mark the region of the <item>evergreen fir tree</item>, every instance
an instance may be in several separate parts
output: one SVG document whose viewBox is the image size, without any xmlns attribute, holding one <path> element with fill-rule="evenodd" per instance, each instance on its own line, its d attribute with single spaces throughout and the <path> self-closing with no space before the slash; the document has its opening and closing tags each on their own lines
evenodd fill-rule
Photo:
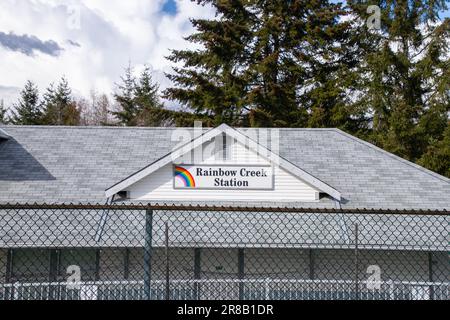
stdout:
<svg viewBox="0 0 450 320">
<path fill-rule="evenodd" d="M 51 83 L 47 88 L 44 94 L 43 95 L 43 124 L 48 125 L 56 125 L 58 116 L 57 115 L 57 111 L 55 95 L 54 83 Z"/>
<path fill-rule="evenodd" d="M 333 115 L 336 107 L 343 104 L 344 88 L 336 84 L 343 79 L 342 65 L 354 63 L 356 57 L 348 53 L 352 39 L 348 33 L 348 23 L 340 22 L 339 17 L 345 13 L 340 5 L 332 4 L 327 1 L 309 1 L 303 0 L 283 1 L 269 0 L 259 1 L 231 0 L 225 1 L 205 0 L 198 3 L 212 5 L 217 11 L 217 19 L 211 20 L 195 19 L 193 23 L 198 32 L 190 36 L 186 40 L 202 45 L 204 50 L 189 50 L 173 51 L 169 59 L 174 62 L 184 62 L 184 68 L 174 68 L 174 73 L 167 75 L 177 86 L 166 91 L 166 96 L 193 108 L 196 113 L 209 116 L 214 124 L 225 122 L 234 125 L 238 124 L 258 126 L 326 126 L 332 124 L 338 126 L 352 119 L 346 115 L 338 117 Z M 316 115 L 310 122 L 310 114 Z"/>
<path fill-rule="evenodd" d="M 138 106 L 136 105 L 135 98 L 136 80 L 133 74 L 133 70 L 130 64 L 125 70 L 125 75 L 121 79 L 122 83 L 118 84 L 119 92 L 114 93 L 114 97 L 118 104 L 119 110 L 112 113 L 118 120 L 121 125 L 130 126 L 137 126 L 137 119 L 139 112 Z"/>
<path fill-rule="evenodd" d="M 206 125 L 217 125 L 224 122 L 234 125 L 241 123 L 243 114 L 249 111 L 246 95 L 248 53 L 246 47 L 252 39 L 251 27 L 253 18 L 244 1 L 217 1 L 206 0 L 197 2 L 202 5 L 209 4 L 217 9 L 218 19 L 211 20 L 199 19 L 191 20 L 197 32 L 189 36 L 186 40 L 204 47 L 204 50 L 174 50 L 168 59 L 176 63 L 182 62 L 185 67 L 174 67 L 174 73 L 166 75 L 178 86 L 165 90 L 166 97 L 179 102 L 184 106 L 194 111 L 195 115 L 207 121 Z"/>
<path fill-rule="evenodd" d="M 350 48 L 351 38 L 348 33 L 348 24 L 340 22 L 339 18 L 345 14 L 340 5 L 324 1 L 257 1 L 252 11 L 255 15 L 256 31 L 254 44 L 250 58 L 251 90 L 249 95 L 252 103 L 254 125 L 275 126 L 305 126 L 320 127 L 339 126 L 343 124 L 338 117 L 333 117 L 336 107 L 343 104 L 344 90 L 338 83 L 345 74 L 341 71 L 342 67 L 354 62 L 354 56 L 345 52 Z M 350 115 L 341 118 L 351 119 Z"/>
<path fill-rule="evenodd" d="M 419 164 L 442 175 L 444 175 L 450 178 L 450 123 L 448 123 L 441 140 L 437 140 L 429 145 L 426 152 L 422 156 L 418 163 Z"/>
<path fill-rule="evenodd" d="M 63 77 L 55 89 L 52 83 L 48 88 L 44 95 L 44 123 L 48 125 L 67 125 L 72 126 L 80 124 L 80 112 L 77 107 L 75 102 L 72 97 L 72 92 L 65 77 Z"/>
<path fill-rule="evenodd" d="M 450 19 L 438 21 L 438 13 L 446 8 L 445 1 L 410 1 L 406 0 L 394 1 L 356 1 L 348 1 L 352 11 L 358 19 L 354 19 L 356 26 L 355 31 L 360 37 L 359 47 L 364 50 L 364 57 L 356 70 L 360 86 L 355 105 L 366 105 L 373 132 L 367 137 L 381 147 L 412 161 L 417 161 L 426 150 L 428 145 L 439 138 L 446 126 L 447 114 L 449 110 L 449 69 L 450 61 L 448 57 Z M 378 5 L 381 10 L 381 30 L 368 30 L 366 23 L 368 16 L 366 12 L 368 5 Z"/>
<path fill-rule="evenodd" d="M 42 118 L 42 113 L 41 106 L 39 100 L 39 94 L 37 86 L 31 81 L 27 81 L 25 85 L 20 94 L 20 97 L 17 103 L 13 105 L 14 110 L 12 111 L 11 122 L 16 125 L 36 125 L 41 124 Z"/>
<path fill-rule="evenodd" d="M 153 81 L 150 69 L 146 66 L 138 78 L 133 75 L 133 70 L 130 65 L 125 70 L 125 74 L 121 78 L 122 82 L 118 86 L 119 92 L 114 93 L 114 97 L 119 107 L 118 111 L 111 112 L 119 121 L 120 125 L 131 126 L 163 126 L 173 121 L 174 112 L 164 109 L 164 106 L 160 99 L 158 92 L 159 88 L 158 84 Z"/>
<path fill-rule="evenodd" d="M 144 126 L 160 126 L 163 124 L 166 113 L 160 100 L 158 92 L 159 88 L 158 84 L 153 83 L 149 67 L 145 67 L 139 78 L 135 83 L 134 98 L 136 109 L 137 124 Z"/>
</svg>

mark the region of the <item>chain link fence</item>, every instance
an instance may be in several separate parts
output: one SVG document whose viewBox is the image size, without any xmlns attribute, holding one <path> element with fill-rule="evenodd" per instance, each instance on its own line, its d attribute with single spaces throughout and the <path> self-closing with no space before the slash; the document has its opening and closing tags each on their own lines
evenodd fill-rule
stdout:
<svg viewBox="0 0 450 320">
<path fill-rule="evenodd" d="M 15 205 L 0 205 L 0 300 L 48 299 L 63 300 L 110 300 L 145 299 L 210 300 L 319 299 L 448 300 L 450 296 L 449 231 L 449 216 L 447 211 L 413 211 L 262 208 L 241 208 L 141 205 Z"/>
</svg>

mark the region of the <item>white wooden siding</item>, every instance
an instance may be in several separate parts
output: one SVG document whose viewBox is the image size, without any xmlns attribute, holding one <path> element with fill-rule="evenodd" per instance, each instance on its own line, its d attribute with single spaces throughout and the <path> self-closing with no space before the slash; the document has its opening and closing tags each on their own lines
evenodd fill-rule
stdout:
<svg viewBox="0 0 450 320">
<path fill-rule="evenodd" d="M 163 167 L 147 177 L 139 181 L 128 188 L 130 198 L 136 200 L 162 200 L 166 201 L 187 200 L 193 201 L 200 200 L 206 201 L 217 200 L 240 201 L 273 201 L 277 202 L 284 201 L 317 201 L 319 191 L 298 178 L 277 166 L 274 167 L 274 190 L 219 190 L 209 190 L 187 189 L 173 189 L 173 172 L 172 163 Z M 231 144 L 229 152 L 229 159 L 223 160 L 219 149 L 216 153 L 210 151 L 214 148 L 214 142 L 210 142 L 205 144 L 206 155 L 204 155 L 204 160 L 197 164 L 227 164 L 270 165 L 268 161 L 261 157 L 241 144 L 236 142 Z M 178 164 L 188 164 L 195 158 L 191 155 L 174 162 Z"/>
</svg>

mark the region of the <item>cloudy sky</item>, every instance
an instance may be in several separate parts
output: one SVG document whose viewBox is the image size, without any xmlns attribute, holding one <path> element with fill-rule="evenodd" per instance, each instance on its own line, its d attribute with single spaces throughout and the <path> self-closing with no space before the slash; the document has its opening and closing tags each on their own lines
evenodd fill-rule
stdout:
<svg viewBox="0 0 450 320">
<path fill-rule="evenodd" d="M 51 82 L 57 82 L 63 74 L 67 77 L 76 95 L 87 96 L 92 89 L 111 94 L 129 60 L 137 68 L 136 72 L 146 64 L 152 68 L 155 80 L 160 83 L 162 90 L 170 84 L 163 74 L 171 70 L 171 64 L 164 57 L 168 55 L 170 49 L 181 49 L 191 45 L 182 39 L 193 31 L 189 17 L 214 17 L 212 8 L 199 6 L 189 0 L 0 0 L 0 99 L 4 99 L 7 106 L 17 99 L 18 92 L 28 78 L 37 83 L 42 92 Z M 448 11 L 443 16 L 450 16 Z"/>
<path fill-rule="evenodd" d="M 0 98 L 8 105 L 16 99 L 18 91 L 28 79 L 35 81 L 42 92 L 52 82 L 58 81 L 64 74 L 77 95 L 88 95 L 92 88 L 102 92 L 111 93 L 129 61 L 137 67 L 136 73 L 145 64 L 152 68 L 155 80 L 161 83 L 162 89 L 170 84 L 163 74 L 171 70 L 170 64 L 164 57 L 168 55 L 170 49 L 180 49 L 190 45 L 182 39 L 193 31 L 189 17 L 211 17 L 215 15 L 211 8 L 199 6 L 188 0 L 0 0 Z"/>
</svg>

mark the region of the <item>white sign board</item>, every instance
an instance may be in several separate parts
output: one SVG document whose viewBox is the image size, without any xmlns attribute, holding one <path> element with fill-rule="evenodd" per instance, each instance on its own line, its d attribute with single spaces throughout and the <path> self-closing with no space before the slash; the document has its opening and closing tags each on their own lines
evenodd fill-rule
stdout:
<svg viewBox="0 0 450 320">
<path fill-rule="evenodd" d="M 174 175 L 174 189 L 216 189 L 257 190 L 272 190 L 274 187 L 273 166 L 229 165 L 174 165 L 173 169 Z"/>
</svg>

